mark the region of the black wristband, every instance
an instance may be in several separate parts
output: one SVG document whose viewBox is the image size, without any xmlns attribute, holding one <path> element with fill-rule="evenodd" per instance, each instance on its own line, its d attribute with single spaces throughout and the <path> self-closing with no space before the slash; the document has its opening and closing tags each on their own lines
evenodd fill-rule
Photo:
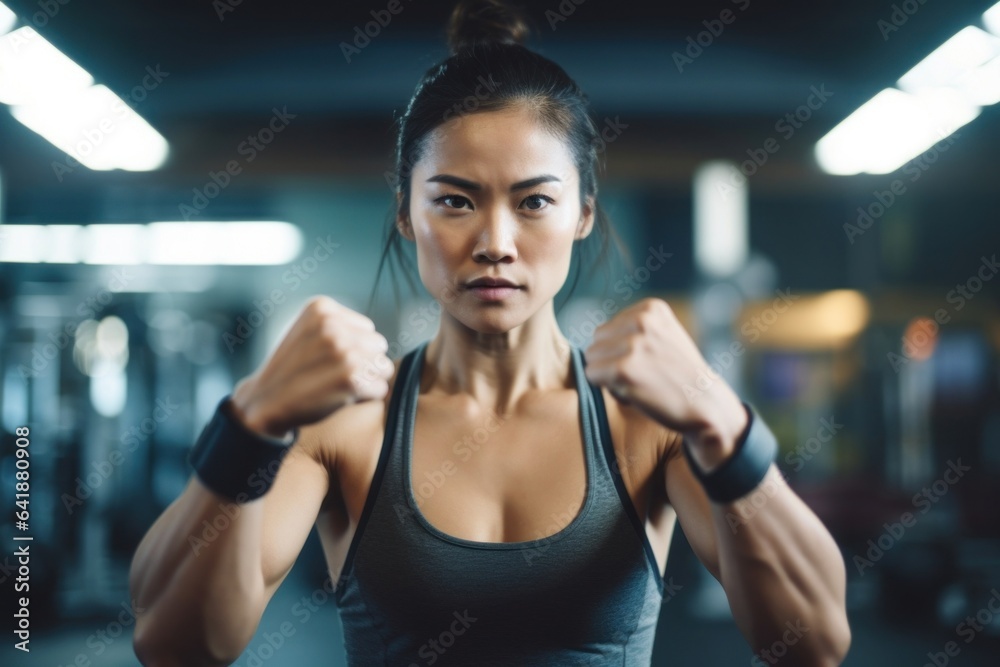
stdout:
<svg viewBox="0 0 1000 667">
<path fill-rule="evenodd" d="M 728 503 L 746 495 L 755 489 L 764 478 L 777 454 L 778 448 L 777 440 L 764 421 L 760 418 L 749 404 L 743 403 L 748 416 L 748 426 L 737 443 L 735 450 L 720 466 L 709 473 L 704 473 L 693 459 L 686 437 L 682 446 L 690 468 L 695 476 L 700 482 L 711 500 L 718 503 Z"/>
<path fill-rule="evenodd" d="M 282 460 L 298 437 L 298 428 L 292 428 L 290 440 L 284 441 L 259 434 L 248 429 L 231 413 L 230 394 L 221 400 L 212 418 L 203 430 L 188 456 L 188 461 L 203 484 L 216 493 L 241 504 L 259 498 L 269 490 Z"/>
</svg>

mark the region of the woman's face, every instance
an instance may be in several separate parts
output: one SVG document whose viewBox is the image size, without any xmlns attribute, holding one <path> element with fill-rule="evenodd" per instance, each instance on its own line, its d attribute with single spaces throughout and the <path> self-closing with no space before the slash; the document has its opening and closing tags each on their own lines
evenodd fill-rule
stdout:
<svg viewBox="0 0 1000 667">
<path fill-rule="evenodd" d="M 447 313 L 471 329 L 484 333 L 503 333 L 527 321 L 558 293 L 569 272 L 573 240 L 589 235 L 593 220 L 593 204 L 589 197 L 581 212 L 578 172 L 564 141 L 546 131 L 528 110 L 518 106 L 509 110 L 477 113 L 452 119 L 435 129 L 427 139 L 427 151 L 412 169 L 409 220 L 404 210 L 397 221 L 401 234 L 416 243 L 419 273 L 424 285 Z M 511 288 L 476 288 L 469 283 L 482 278 L 504 279 L 515 285 Z"/>
</svg>

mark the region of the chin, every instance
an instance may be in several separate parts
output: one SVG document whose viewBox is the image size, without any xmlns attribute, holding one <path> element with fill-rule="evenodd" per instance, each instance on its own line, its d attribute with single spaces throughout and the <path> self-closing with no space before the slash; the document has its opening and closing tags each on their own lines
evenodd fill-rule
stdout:
<svg viewBox="0 0 1000 667">
<path fill-rule="evenodd" d="M 494 307 L 492 311 L 485 308 L 477 312 L 465 311 L 461 317 L 455 317 L 467 327 L 482 334 L 499 334 L 506 333 L 524 323 L 526 318 L 509 310 L 504 311 L 503 309 Z"/>
</svg>

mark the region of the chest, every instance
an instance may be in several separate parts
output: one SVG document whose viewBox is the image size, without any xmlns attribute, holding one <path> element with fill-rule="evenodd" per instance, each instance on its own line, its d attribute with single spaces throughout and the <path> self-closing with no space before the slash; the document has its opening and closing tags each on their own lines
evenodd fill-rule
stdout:
<svg viewBox="0 0 1000 667">
<path fill-rule="evenodd" d="M 510 416 L 420 396 L 410 442 L 400 443 L 409 447 L 410 479 L 413 498 L 423 518 L 446 535 L 479 542 L 520 542 L 556 534 L 571 523 L 583 507 L 587 489 L 586 456 L 594 456 L 593 467 L 608 463 L 585 450 L 577 392 L 566 391 L 543 403 L 534 402 Z M 608 421 L 614 455 L 613 471 L 621 476 L 629 498 L 654 547 L 661 573 L 674 524 L 672 512 L 664 512 L 663 467 L 655 451 L 654 435 L 642 429 L 605 393 Z M 333 573 L 338 573 L 366 502 L 377 465 L 384 431 L 372 432 L 369 442 L 355 442 L 337 458 L 337 475 L 342 503 L 322 517 L 318 526 Z"/>
<path fill-rule="evenodd" d="M 581 510 L 587 494 L 588 464 L 594 466 L 594 446 L 586 447 L 576 392 L 562 392 L 548 396 L 544 402 L 521 405 L 515 414 L 502 415 L 478 409 L 457 408 L 447 400 L 427 400 L 419 402 L 410 441 L 402 443 L 409 451 L 411 489 L 418 508 L 426 520 L 443 533 L 472 541 L 495 542 L 519 542 L 550 536 L 569 524 Z"/>
<path fill-rule="evenodd" d="M 442 421 L 431 404 L 423 415 L 418 412 L 415 429 L 398 441 L 397 455 L 408 447 L 413 457 L 392 456 L 385 475 L 398 482 L 377 499 L 337 605 L 348 616 L 372 615 L 392 631 L 393 647 L 401 647 L 393 663 L 403 664 L 421 642 L 438 635 L 454 610 L 466 612 L 479 623 L 470 627 L 470 639 L 449 655 L 457 665 L 483 664 L 483 655 L 494 657 L 492 664 L 625 664 L 625 653 L 640 655 L 648 638 L 629 643 L 637 626 L 651 635 L 661 598 L 632 523 L 622 518 L 619 496 L 607 487 L 607 470 L 598 473 L 595 442 L 587 450 L 579 428 L 559 418 L 559 410 L 549 410 L 547 418 L 480 416 Z M 402 493 L 412 493 L 427 532 L 420 527 Z M 595 488 L 586 489 L 589 480 L 597 480 Z M 413 483 L 399 488 L 408 475 Z M 422 419 L 432 427 L 421 428 Z"/>
</svg>

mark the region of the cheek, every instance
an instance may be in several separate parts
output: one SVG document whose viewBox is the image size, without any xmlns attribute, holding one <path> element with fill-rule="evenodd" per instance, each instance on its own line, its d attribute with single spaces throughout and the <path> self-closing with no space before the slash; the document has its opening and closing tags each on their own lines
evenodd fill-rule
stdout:
<svg viewBox="0 0 1000 667">
<path fill-rule="evenodd" d="M 421 274 L 433 277 L 450 276 L 453 272 L 451 265 L 460 260 L 459 254 L 462 250 L 462 240 L 455 234 L 443 229 L 436 230 L 430 225 L 425 227 L 417 236 L 417 251 Z"/>
<path fill-rule="evenodd" d="M 540 230 L 536 233 L 523 236 L 521 244 L 521 257 L 537 269 L 549 273 L 558 272 L 564 265 L 568 266 L 572 255 L 573 236 L 575 228 L 571 225 L 559 225 Z"/>
</svg>

